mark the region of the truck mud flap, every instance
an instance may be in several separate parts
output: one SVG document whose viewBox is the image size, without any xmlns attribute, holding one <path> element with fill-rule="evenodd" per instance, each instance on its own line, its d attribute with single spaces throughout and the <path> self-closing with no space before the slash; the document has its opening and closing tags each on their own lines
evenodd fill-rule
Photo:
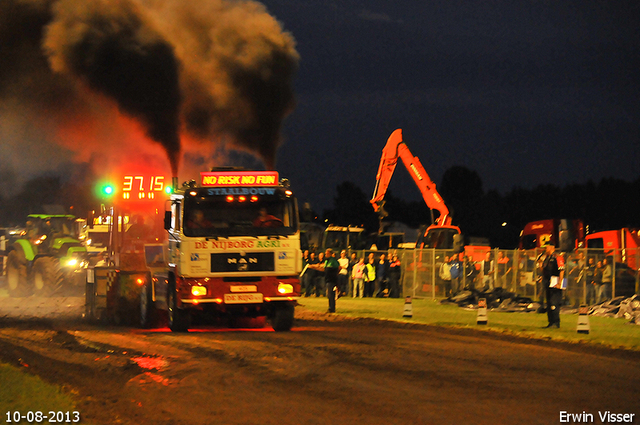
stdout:
<svg viewBox="0 0 640 425">
<path fill-rule="evenodd" d="M 114 267 L 91 267 L 87 269 L 85 319 L 95 321 L 106 322 L 108 318 L 108 312 L 107 295 L 109 290 L 117 278 L 117 273 Z"/>
</svg>

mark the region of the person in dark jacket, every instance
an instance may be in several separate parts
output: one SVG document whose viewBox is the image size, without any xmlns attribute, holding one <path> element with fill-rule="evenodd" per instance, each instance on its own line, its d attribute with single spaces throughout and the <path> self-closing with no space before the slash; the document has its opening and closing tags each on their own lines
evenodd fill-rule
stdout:
<svg viewBox="0 0 640 425">
<path fill-rule="evenodd" d="M 555 246 L 548 242 L 545 246 L 545 252 L 540 257 L 542 264 L 542 283 L 546 293 L 547 303 L 547 308 L 548 324 L 545 328 L 560 328 L 560 310 L 563 294 L 561 287 L 561 283 L 564 277 L 564 258 L 555 254 Z"/>
<path fill-rule="evenodd" d="M 309 297 L 315 293 L 317 297 L 319 293 L 316 282 L 317 274 L 317 270 L 311 266 L 316 264 L 319 262 L 314 251 L 309 254 L 308 264 L 308 268 L 304 275 L 306 278 L 306 286 L 305 297 Z"/>
<path fill-rule="evenodd" d="M 586 297 L 586 301 L 587 305 L 593 305 L 596 300 L 596 283 L 595 278 L 596 268 L 595 257 L 589 257 L 587 265 L 584 270 L 585 270 L 585 279 Z"/>
<path fill-rule="evenodd" d="M 398 255 L 393 255 L 390 263 L 389 264 L 389 273 L 388 271 L 389 279 L 389 298 L 399 298 L 400 294 L 401 263 L 397 256 Z"/>
<path fill-rule="evenodd" d="M 460 258 L 464 258 L 464 253 L 459 253 L 451 256 L 449 264 L 450 265 L 451 285 L 451 295 L 454 296 L 462 292 L 463 288 L 463 266 L 464 268 L 463 262 Z"/>
<path fill-rule="evenodd" d="M 326 289 L 325 284 L 325 273 L 323 268 L 316 268 L 316 272 L 315 277 L 316 275 L 315 283 L 316 297 L 319 297 L 323 295 Z M 324 264 L 325 260 L 325 253 L 321 251 L 318 255 L 317 264 Z"/>
<path fill-rule="evenodd" d="M 338 295 L 338 276 L 340 265 L 335 257 L 332 249 L 327 249 L 324 255 L 324 262 L 308 267 L 312 267 L 317 270 L 324 273 L 326 292 L 329 304 L 328 313 L 335 313 L 336 309 L 336 299 Z"/>
<path fill-rule="evenodd" d="M 386 288 L 386 284 L 388 277 L 389 267 L 389 263 L 386 259 L 386 255 L 382 253 L 379 260 L 376 264 L 376 285 L 377 291 L 375 297 L 383 297 Z"/>
</svg>

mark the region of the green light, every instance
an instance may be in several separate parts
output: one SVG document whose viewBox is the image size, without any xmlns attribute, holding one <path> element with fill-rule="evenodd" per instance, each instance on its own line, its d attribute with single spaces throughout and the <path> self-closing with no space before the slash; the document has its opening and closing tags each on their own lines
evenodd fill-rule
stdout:
<svg viewBox="0 0 640 425">
<path fill-rule="evenodd" d="M 166 186 L 165 189 L 165 193 L 167 194 L 171 194 L 173 192 L 173 188 L 170 186 Z"/>
<path fill-rule="evenodd" d="M 108 198 L 112 197 L 115 193 L 115 189 L 114 185 L 107 183 L 102 183 L 96 188 L 99 189 L 99 196 L 104 198 Z"/>
</svg>

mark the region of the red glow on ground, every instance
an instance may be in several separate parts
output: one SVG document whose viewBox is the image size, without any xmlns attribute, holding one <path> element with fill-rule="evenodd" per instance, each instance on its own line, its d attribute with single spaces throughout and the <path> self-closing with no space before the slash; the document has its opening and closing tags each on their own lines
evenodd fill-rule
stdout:
<svg viewBox="0 0 640 425">
<path fill-rule="evenodd" d="M 131 360 L 135 362 L 140 368 L 152 370 L 153 369 L 157 370 L 161 370 L 165 368 L 169 365 L 169 362 L 165 359 L 161 357 L 154 357 L 141 356 L 137 357 L 132 357 Z"/>
</svg>

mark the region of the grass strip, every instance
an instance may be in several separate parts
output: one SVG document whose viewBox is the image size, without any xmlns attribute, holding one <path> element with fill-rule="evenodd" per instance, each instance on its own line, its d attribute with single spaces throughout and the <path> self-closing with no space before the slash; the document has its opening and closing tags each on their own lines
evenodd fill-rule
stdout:
<svg viewBox="0 0 640 425">
<path fill-rule="evenodd" d="M 7 412 L 13 412 L 17 411 L 24 415 L 28 412 L 33 412 L 40 411 L 46 414 L 50 411 L 73 411 L 74 403 L 72 397 L 62 391 L 59 387 L 46 383 L 36 376 L 31 375 L 11 365 L 0 363 L 0 412 L 3 422 L 7 420 Z"/>
<path fill-rule="evenodd" d="M 356 299 L 344 297 L 337 300 L 337 314 L 355 318 L 359 317 L 452 327 L 471 328 L 515 335 L 520 337 L 600 345 L 612 348 L 623 348 L 629 350 L 640 351 L 640 326 L 629 323 L 627 319 L 607 317 L 588 316 L 591 331 L 587 334 L 577 332 L 578 314 L 561 314 L 561 329 L 543 329 L 547 324 L 547 315 L 534 313 L 517 313 L 488 311 L 488 323 L 484 325 L 477 325 L 477 311 L 463 308 L 449 304 L 440 304 L 440 300 L 424 299 L 412 299 L 412 318 L 403 318 L 405 299 L 370 298 Z M 323 297 L 317 298 L 301 298 L 299 302 L 301 308 L 317 312 L 327 312 L 329 302 Z"/>
</svg>

